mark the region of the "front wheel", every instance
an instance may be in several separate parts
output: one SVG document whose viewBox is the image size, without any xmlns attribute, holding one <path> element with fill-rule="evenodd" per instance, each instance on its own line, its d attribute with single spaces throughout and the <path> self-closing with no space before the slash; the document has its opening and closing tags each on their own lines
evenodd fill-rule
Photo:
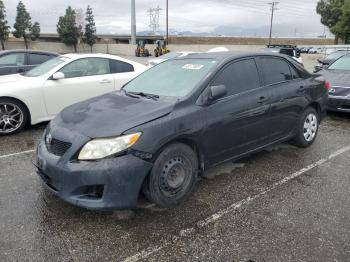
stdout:
<svg viewBox="0 0 350 262">
<path fill-rule="evenodd" d="M 157 158 L 150 174 L 147 178 L 143 186 L 143 192 L 147 199 L 152 202 L 161 207 L 169 207 L 177 205 L 184 201 L 191 194 L 198 179 L 198 160 L 194 151 L 186 145 L 181 143 L 175 143 L 165 148 Z"/>
<path fill-rule="evenodd" d="M 28 114 L 25 106 L 21 103 L 13 99 L 7 98 L 0 98 L 0 136 L 11 135 L 20 132 L 25 126 L 28 120 Z"/>
<path fill-rule="evenodd" d="M 294 142 L 297 146 L 305 148 L 311 146 L 314 142 L 317 136 L 319 127 L 319 116 L 317 112 L 314 108 L 310 107 L 308 107 L 304 112 L 301 117 L 299 123 L 297 127 L 296 135 L 294 139 Z"/>
</svg>

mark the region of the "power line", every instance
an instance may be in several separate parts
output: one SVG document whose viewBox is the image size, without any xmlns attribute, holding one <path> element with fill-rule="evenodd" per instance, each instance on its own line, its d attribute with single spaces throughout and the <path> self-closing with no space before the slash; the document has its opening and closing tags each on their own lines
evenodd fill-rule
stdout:
<svg viewBox="0 0 350 262">
<path fill-rule="evenodd" d="M 276 6 L 280 3 L 278 2 L 271 2 L 273 3 L 269 3 L 267 4 L 271 5 L 271 19 L 270 30 L 269 41 L 269 45 L 271 45 L 272 31 L 273 24 L 274 12 L 279 9 L 276 8 Z"/>
</svg>

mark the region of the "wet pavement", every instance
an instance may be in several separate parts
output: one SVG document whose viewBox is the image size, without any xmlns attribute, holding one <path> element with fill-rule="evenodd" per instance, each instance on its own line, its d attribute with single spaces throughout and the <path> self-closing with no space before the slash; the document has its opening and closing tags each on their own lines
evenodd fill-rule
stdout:
<svg viewBox="0 0 350 262">
<path fill-rule="evenodd" d="M 31 162 L 35 157 L 35 146 L 43 131 L 45 125 L 35 126 L 18 135 L 0 138 L 0 261 L 190 261 L 350 261 L 350 115 L 342 114 L 330 114 L 322 124 L 318 138 L 314 145 L 307 149 L 300 149 L 287 144 L 283 144 L 244 159 L 235 164 L 229 163 L 209 172 L 210 179 L 201 180 L 191 198 L 180 206 L 170 209 L 160 209 L 140 199 L 140 208 L 132 212 L 99 213 L 77 208 L 63 202 L 43 188 Z"/>
</svg>

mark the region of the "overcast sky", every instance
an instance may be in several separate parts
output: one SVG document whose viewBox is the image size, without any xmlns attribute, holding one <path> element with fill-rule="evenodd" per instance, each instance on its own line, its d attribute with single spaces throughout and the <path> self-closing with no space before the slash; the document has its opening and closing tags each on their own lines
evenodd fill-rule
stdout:
<svg viewBox="0 0 350 262">
<path fill-rule="evenodd" d="M 262 0 L 169 0 L 169 10 L 170 29 L 176 31 L 191 31 L 197 33 L 206 33 L 266 36 L 268 32 L 270 17 L 270 8 L 266 1 Z M 59 16 L 63 15 L 68 5 L 76 9 L 81 8 L 85 10 L 88 4 L 93 8 L 98 33 L 103 34 L 113 33 L 118 34 L 130 33 L 130 0 L 124 0 L 57 0 L 23 0 L 34 21 L 38 21 L 41 25 L 41 32 L 56 32 L 56 26 Z M 320 22 L 320 18 L 315 11 L 317 0 L 279 0 L 278 9 L 275 14 L 275 36 L 317 36 L 323 34 L 324 28 Z M 160 19 L 160 29 L 165 31 L 165 0 L 136 0 L 137 26 L 137 32 L 149 30 L 149 18 L 147 14 L 147 8 L 160 6 L 163 10 Z M 7 11 L 7 19 L 12 27 L 16 13 L 17 0 L 4 0 Z"/>
</svg>

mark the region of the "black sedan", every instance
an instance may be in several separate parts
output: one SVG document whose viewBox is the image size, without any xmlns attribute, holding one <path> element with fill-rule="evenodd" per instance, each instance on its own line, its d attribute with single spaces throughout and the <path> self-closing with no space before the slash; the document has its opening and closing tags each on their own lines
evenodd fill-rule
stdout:
<svg viewBox="0 0 350 262">
<path fill-rule="evenodd" d="M 36 66 L 45 62 L 59 55 L 59 54 L 41 51 L 29 50 L 9 50 L 5 51 L 0 51 L 0 75 L 5 75 L 21 73 L 28 71 Z"/>
<path fill-rule="evenodd" d="M 67 108 L 56 117 L 47 128 L 38 146 L 36 166 L 40 177 L 49 190 L 71 204 L 90 209 L 109 210 L 135 208 L 140 191 L 152 202 L 163 207 L 177 205 L 186 199 L 193 191 L 199 176 L 210 168 L 226 161 L 236 160 L 277 143 L 291 140 L 300 147 L 308 147 L 315 141 L 320 121 L 325 114 L 328 95 L 324 79 L 311 75 L 290 57 L 264 53 L 239 54 L 235 53 L 223 52 L 219 53 L 197 54 L 167 61 L 148 70 L 124 86 L 123 90 L 111 93 L 76 104 Z"/>
<path fill-rule="evenodd" d="M 350 56 L 349 54 L 342 57 L 336 61 L 330 66 L 326 69 L 319 72 L 326 79 L 330 82 L 329 97 L 328 108 L 330 111 L 349 112 L 350 114 Z"/>
</svg>

